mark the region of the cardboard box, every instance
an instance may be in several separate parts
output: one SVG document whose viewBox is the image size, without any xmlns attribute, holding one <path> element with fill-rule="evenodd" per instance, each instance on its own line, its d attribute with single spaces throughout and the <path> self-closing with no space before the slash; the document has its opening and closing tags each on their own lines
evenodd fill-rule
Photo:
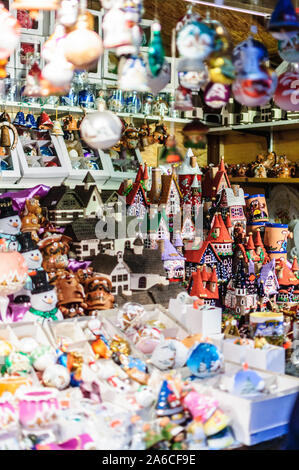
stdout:
<svg viewBox="0 0 299 470">
<path fill-rule="evenodd" d="M 251 346 L 247 345 L 240 345 L 234 344 L 235 338 L 233 339 L 224 339 L 221 347 L 225 360 L 236 362 L 240 364 L 246 362 L 251 367 L 283 374 L 285 373 L 285 352 L 284 348 L 270 345 L 268 349 L 255 349 Z"/>
<path fill-rule="evenodd" d="M 179 299 L 170 299 L 169 304 L 169 313 L 177 319 L 192 334 L 201 334 L 205 336 L 216 335 L 221 334 L 222 309 L 218 307 L 206 306 L 199 306 L 197 309 L 193 307 L 193 303 L 184 303 Z"/>
</svg>

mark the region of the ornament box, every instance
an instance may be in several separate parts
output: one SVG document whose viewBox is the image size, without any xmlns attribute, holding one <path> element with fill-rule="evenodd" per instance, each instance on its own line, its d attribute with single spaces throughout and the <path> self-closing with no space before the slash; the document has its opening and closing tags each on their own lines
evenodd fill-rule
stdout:
<svg viewBox="0 0 299 470">
<path fill-rule="evenodd" d="M 260 375 L 265 382 L 269 393 L 261 393 L 251 397 L 236 395 L 231 392 L 220 390 L 219 385 L 225 381 L 227 384 L 228 377 L 233 377 L 240 369 L 240 365 L 232 362 L 226 361 L 224 365 L 224 369 L 223 373 L 210 379 L 206 379 L 192 382 L 195 388 L 199 391 L 210 394 L 219 401 L 220 408 L 231 417 L 231 422 L 234 432 L 237 441 L 246 445 L 252 446 L 261 442 L 276 438 L 287 433 L 288 429 L 289 418 L 299 390 L 299 379 L 291 376 L 271 372 L 257 369 L 252 369 Z"/>
<path fill-rule="evenodd" d="M 84 179 L 88 172 L 90 173 L 96 182 L 102 186 L 109 180 L 111 171 L 111 166 L 109 161 L 107 155 L 100 151 L 96 150 L 92 151 L 99 156 L 97 163 L 100 168 L 99 170 L 91 169 L 80 169 L 73 168 L 68 150 L 63 136 L 58 136 L 57 141 L 60 147 L 60 151 L 64 158 L 68 172 L 68 176 L 66 182 L 70 187 L 74 186 L 80 182 L 81 183 Z M 83 153 L 83 145 L 85 149 L 87 146 L 82 140 L 78 140 L 78 145 Z"/>
<path fill-rule="evenodd" d="M 110 178 L 104 185 L 103 189 L 108 190 L 118 190 L 121 184 L 125 179 L 135 181 L 136 175 L 138 169 L 140 164 L 144 165 L 143 164 L 141 153 L 139 149 L 134 150 L 128 158 L 128 154 L 125 159 L 123 158 L 115 158 L 116 151 L 112 156 L 109 152 L 99 151 L 102 161 L 105 157 L 107 163 L 107 167 L 109 172 Z"/>
<path fill-rule="evenodd" d="M 269 344 L 269 348 L 265 349 L 254 348 L 247 345 L 242 345 L 234 344 L 235 339 L 227 338 L 222 341 L 221 348 L 225 360 L 236 362 L 240 364 L 246 362 L 251 369 L 251 367 L 278 373 L 283 374 L 285 373 L 285 348 L 274 346 Z"/>
<path fill-rule="evenodd" d="M 21 182 L 26 184 L 26 186 L 34 186 L 38 183 L 47 181 L 47 185 L 52 186 L 61 184 L 68 175 L 68 168 L 56 136 L 52 135 L 49 130 L 39 130 L 29 129 L 18 127 L 19 137 L 16 150 L 19 159 L 22 177 Z"/>
<path fill-rule="evenodd" d="M 217 335 L 221 334 L 222 310 L 221 308 L 207 305 L 194 307 L 194 298 L 191 303 L 183 302 L 178 298 L 169 300 L 169 313 L 174 317 L 189 331 L 193 334 L 198 333 L 204 336 Z"/>
<path fill-rule="evenodd" d="M 5 156 L 5 161 L 7 160 L 8 165 L 13 169 L 9 170 L 0 170 L 0 187 L 3 188 L 8 188 L 7 183 L 12 184 L 17 182 L 21 177 L 21 173 L 19 161 L 17 148 L 9 151 L 9 155 Z M 12 143 L 13 141 L 13 133 L 11 129 L 9 129 L 10 139 Z M 4 157 L 0 157 L 2 160 L 3 158 Z"/>
<path fill-rule="evenodd" d="M 40 345 L 51 346 L 51 341 L 47 332 L 47 327 L 43 328 L 39 323 L 35 322 L 16 322 L 9 325 L 14 335 L 17 339 L 19 341 L 25 337 L 32 338 Z M 2 337 L 2 332 L 0 328 L 0 337 Z"/>
</svg>

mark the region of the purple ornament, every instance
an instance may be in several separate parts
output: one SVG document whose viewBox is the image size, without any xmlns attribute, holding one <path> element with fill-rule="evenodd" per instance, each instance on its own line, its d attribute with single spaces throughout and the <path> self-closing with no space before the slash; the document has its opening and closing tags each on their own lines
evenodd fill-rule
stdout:
<svg viewBox="0 0 299 470">
<path fill-rule="evenodd" d="M 205 103 L 210 107 L 213 108 L 219 108 L 223 106 L 228 102 L 230 95 L 230 86 L 225 84 L 219 83 L 210 82 L 205 89 L 204 96 Z"/>
<path fill-rule="evenodd" d="M 26 198 L 27 199 L 33 198 L 37 196 L 42 197 L 46 196 L 50 189 L 51 188 L 45 185 L 41 184 L 29 189 L 25 189 L 17 192 L 8 192 L 1 194 L 0 198 L 9 197 L 12 199 L 13 203 L 13 208 L 19 212 L 23 211 L 25 207 Z"/>
</svg>

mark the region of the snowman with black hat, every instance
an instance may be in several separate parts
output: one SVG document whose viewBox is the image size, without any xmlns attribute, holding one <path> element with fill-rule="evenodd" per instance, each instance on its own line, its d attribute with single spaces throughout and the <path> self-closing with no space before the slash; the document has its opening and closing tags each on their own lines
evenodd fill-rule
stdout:
<svg viewBox="0 0 299 470">
<path fill-rule="evenodd" d="M 43 270 L 41 271 L 37 271 L 36 274 L 31 277 L 33 286 L 30 297 L 31 307 L 28 311 L 23 318 L 23 321 L 37 321 L 43 323 L 46 321 L 60 321 L 64 319 L 62 314 L 56 305 L 57 303 L 57 295 L 54 286 L 49 284 L 46 272 Z"/>
<path fill-rule="evenodd" d="M 25 285 L 21 292 L 18 292 L 17 296 L 13 299 L 15 303 L 24 303 L 30 301 L 30 294 L 33 287 L 31 277 L 35 275 L 37 271 L 43 271 L 42 265 L 43 257 L 38 247 L 37 243 L 33 240 L 30 232 L 26 232 L 18 235 L 17 240 L 19 244 L 19 251 L 22 255 L 25 260 L 28 270 L 29 275 Z"/>
<path fill-rule="evenodd" d="M 4 198 L 0 199 L 0 237 L 3 241 L 3 245 L 4 251 L 18 251 L 19 246 L 16 237 L 20 233 L 21 225 L 21 220 L 17 211 L 13 209 L 12 200 L 9 196 Z"/>
</svg>

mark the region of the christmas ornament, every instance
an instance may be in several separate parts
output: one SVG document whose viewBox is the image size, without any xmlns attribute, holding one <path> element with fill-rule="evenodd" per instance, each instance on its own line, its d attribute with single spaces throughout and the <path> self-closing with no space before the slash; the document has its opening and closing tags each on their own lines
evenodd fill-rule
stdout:
<svg viewBox="0 0 299 470">
<path fill-rule="evenodd" d="M 121 120 L 113 113 L 104 109 L 104 105 L 101 105 L 97 112 L 86 115 L 80 125 L 80 131 L 82 139 L 93 149 L 108 149 L 117 143 L 120 139 L 123 127 Z"/>
<path fill-rule="evenodd" d="M 274 95 L 274 101 L 277 106 L 284 110 L 291 111 L 299 111 L 299 73 L 296 69 L 292 71 L 288 71 L 280 75 L 278 79 L 278 83 L 277 88 Z"/>
<path fill-rule="evenodd" d="M 51 347 L 47 345 L 40 345 L 32 351 L 31 356 L 32 364 L 35 370 L 42 371 L 44 371 L 49 365 L 54 364 L 55 364 L 56 360 L 56 354 L 52 347 Z"/>
<path fill-rule="evenodd" d="M 181 70 L 182 64 L 183 63 L 179 62 L 178 67 L 178 72 L 179 82 L 182 87 L 193 91 L 197 91 L 206 84 L 208 80 L 209 74 L 208 70 L 205 64 L 200 61 L 201 67 L 198 63 L 198 66 L 196 70 L 192 70 L 192 66 L 190 66 L 191 70 L 186 70 L 188 67 L 185 65 L 183 66 L 184 70 Z"/>
<path fill-rule="evenodd" d="M 87 70 L 93 67 L 95 63 L 103 53 L 103 47 L 101 38 L 90 26 L 88 13 L 83 10 L 80 13 L 73 31 L 68 34 L 64 41 L 64 54 L 67 61 L 74 65 L 75 68 L 79 70 Z"/>
<path fill-rule="evenodd" d="M 273 95 L 275 91 L 277 84 L 277 77 L 275 73 L 261 70 L 260 78 L 256 79 L 247 79 L 237 78 L 232 86 L 232 91 L 235 99 L 240 103 L 244 105 L 252 107 L 259 106 L 264 106 L 269 102 Z"/>
<path fill-rule="evenodd" d="M 206 147 L 206 138 L 205 136 L 210 129 L 197 118 L 192 121 L 184 126 L 182 133 L 184 137 L 184 148 L 195 148 L 202 149 Z"/>
<path fill-rule="evenodd" d="M 299 24 L 297 16 L 293 5 L 291 0 L 279 0 L 271 16 L 268 27 L 269 32 L 277 39 L 283 39 L 285 36 L 294 31 L 299 31 Z"/>
<path fill-rule="evenodd" d="M 62 390 L 68 387 L 70 383 L 70 373 L 67 368 L 62 365 L 58 364 L 52 364 L 47 366 L 43 373 L 42 379 L 45 386 L 57 388 L 58 390 Z"/>
<path fill-rule="evenodd" d="M 182 160 L 182 156 L 178 149 L 177 148 L 176 140 L 174 136 L 170 134 L 167 138 L 165 143 L 165 147 L 163 148 L 159 157 L 159 163 L 160 165 L 167 164 L 177 164 L 181 162 Z"/>
<path fill-rule="evenodd" d="M 230 85 L 235 78 L 235 69 L 233 65 L 230 57 L 222 56 L 217 56 L 209 59 L 208 67 L 209 69 L 209 77 L 212 82 L 221 83 L 225 85 Z"/>
<path fill-rule="evenodd" d="M 187 361 L 187 365 L 193 375 L 202 378 L 212 376 L 218 373 L 222 367 L 223 363 L 223 357 L 219 350 L 215 345 L 208 343 L 201 343 L 194 346 L 191 350 Z"/>
<path fill-rule="evenodd" d="M 38 19 L 39 13 L 39 11 L 49 11 L 58 10 L 59 6 L 60 0 L 15 0 L 12 5 L 13 10 L 14 9 L 21 10 L 29 10 L 31 18 L 34 19 Z"/>
<path fill-rule="evenodd" d="M 268 52 L 265 46 L 260 42 L 250 37 L 244 41 L 240 43 L 234 48 L 232 56 L 233 62 L 236 72 L 238 78 L 246 78 L 257 79 L 263 77 L 263 70 L 260 65 L 265 65 L 265 63 L 269 58 Z"/>
<path fill-rule="evenodd" d="M 278 41 L 278 52 L 281 58 L 286 61 L 292 63 L 298 63 L 299 61 L 299 33 L 295 31 L 294 32 L 287 35 L 282 39 Z"/>
<path fill-rule="evenodd" d="M 148 60 L 149 68 L 153 76 L 156 77 L 158 76 L 161 70 L 164 63 L 164 59 L 165 55 L 161 35 L 161 26 L 159 22 L 155 21 L 151 27 L 152 37 L 151 41 L 149 45 L 148 56 Z"/>
<path fill-rule="evenodd" d="M 188 348 L 185 347 L 183 343 L 178 340 L 172 339 L 165 339 L 156 347 L 151 357 L 150 362 L 161 370 L 165 370 L 169 369 L 182 367 L 185 365 L 189 352 Z"/>
<path fill-rule="evenodd" d="M 192 95 L 192 94 L 191 90 L 186 89 L 181 86 L 179 86 L 176 91 L 175 94 L 175 101 L 174 108 L 178 110 L 185 111 L 189 111 L 193 110 Z"/>
<path fill-rule="evenodd" d="M 58 23 L 66 27 L 69 27 L 74 26 L 77 20 L 79 12 L 79 4 L 78 0 L 62 0 L 60 4 L 60 7 L 57 13 L 57 19 Z"/>
<path fill-rule="evenodd" d="M 3 3 L 0 6 L 0 78 L 5 78 L 6 76 L 5 66 L 10 56 L 14 51 L 18 43 L 20 35 L 20 26 L 17 20 L 9 11 L 4 8 Z"/>
<path fill-rule="evenodd" d="M 122 57 L 119 62 L 118 73 L 118 87 L 125 91 L 133 91 L 144 92 L 148 91 L 147 80 L 147 74 L 145 62 L 141 56 L 132 56 L 128 58 Z"/>
<path fill-rule="evenodd" d="M 27 279 L 28 273 L 27 266 L 24 259 L 22 255 L 16 251 L 9 252 L 0 252 L 0 305 L 1 319 L 3 322 L 7 321 L 6 311 L 9 303 L 8 295 L 13 294 L 20 290 L 24 285 Z"/>
<path fill-rule="evenodd" d="M 203 60 L 207 58 L 213 50 L 214 46 L 214 41 L 215 33 L 209 27 L 204 24 L 199 22 L 193 17 L 184 24 L 179 30 L 177 36 L 177 47 L 179 52 L 182 57 L 193 59 L 198 59 Z"/>
<path fill-rule="evenodd" d="M 221 83 L 217 83 L 209 82 L 204 92 L 204 100 L 209 107 L 214 108 L 219 108 L 223 106 L 228 102 L 230 95 L 230 86 Z"/>
</svg>

